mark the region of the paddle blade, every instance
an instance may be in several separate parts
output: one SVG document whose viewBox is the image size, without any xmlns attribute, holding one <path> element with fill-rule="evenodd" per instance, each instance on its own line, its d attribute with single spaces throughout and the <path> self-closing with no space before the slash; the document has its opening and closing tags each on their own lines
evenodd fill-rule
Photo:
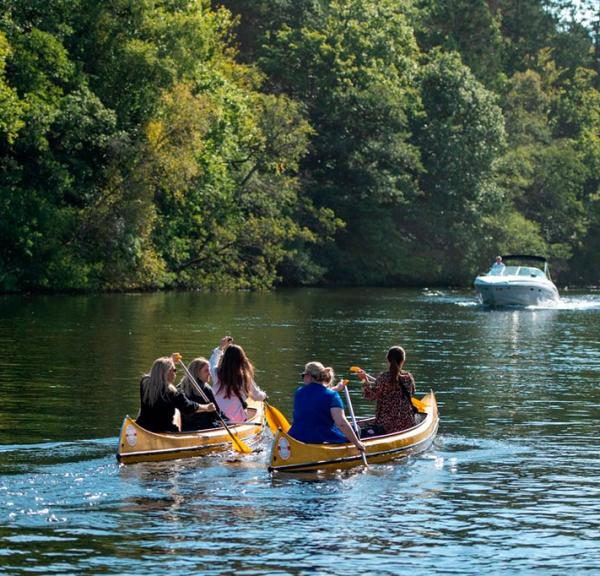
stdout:
<svg viewBox="0 0 600 576">
<path fill-rule="evenodd" d="M 360 367 L 356 366 L 351 366 L 349 370 L 350 372 L 355 373 L 360 372 L 362 369 Z"/>
<path fill-rule="evenodd" d="M 245 444 L 238 436 L 232 433 L 231 435 L 233 448 L 237 451 L 241 453 L 246 453 L 244 454 L 252 453 L 252 449 Z"/>
<path fill-rule="evenodd" d="M 291 425 L 283 414 L 276 408 L 272 406 L 266 402 L 264 402 L 265 414 L 268 426 L 273 434 L 275 434 L 279 428 L 280 429 L 287 433 L 291 426 Z"/>
<path fill-rule="evenodd" d="M 420 400 L 416 398 L 412 397 L 411 401 L 414 407 L 420 412 L 426 412 L 426 404 Z"/>
</svg>

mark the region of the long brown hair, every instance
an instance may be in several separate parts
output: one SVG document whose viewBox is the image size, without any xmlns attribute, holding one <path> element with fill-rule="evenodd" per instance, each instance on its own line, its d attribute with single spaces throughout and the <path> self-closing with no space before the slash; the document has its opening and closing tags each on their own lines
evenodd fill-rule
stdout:
<svg viewBox="0 0 600 576">
<path fill-rule="evenodd" d="M 254 379 L 254 368 L 241 346 L 234 344 L 230 344 L 225 350 L 218 366 L 217 372 L 219 383 L 219 390 L 223 388 L 225 397 L 230 399 L 232 394 L 241 399 L 249 394 L 249 385 Z"/>
<path fill-rule="evenodd" d="M 209 364 L 209 361 L 203 357 L 196 358 L 189 364 L 188 369 L 198 384 L 202 383 L 200 376 L 200 370 L 205 366 Z M 187 397 L 193 397 L 194 393 L 197 392 L 194 382 L 189 377 L 186 372 L 178 385 L 180 389 Z"/>
<path fill-rule="evenodd" d="M 400 346 L 392 346 L 388 351 L 386 358 L 390 364 L 390 375 L 392 382 L 400 384 L 400 375 L 402 371 L 402 366 L 406 358 L 406 353 L 404 349 Z"/>
<path fill-rule="evenodd" d="M 166 398 L 169 392 L 175 392 L 176 390 L 174 386 L 168 382 L 168 371 L 175 366 L 171 357 L 160 357 L 154 361 L 153 365 L 150 372 L 142 377 L 142 401 L 152 407 L 159 399 Z"/>
</svg>

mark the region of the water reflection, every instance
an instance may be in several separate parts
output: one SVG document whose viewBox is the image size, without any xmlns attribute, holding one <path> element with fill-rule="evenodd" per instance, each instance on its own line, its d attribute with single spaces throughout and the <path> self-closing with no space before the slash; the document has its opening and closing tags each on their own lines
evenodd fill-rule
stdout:
<svg viewBox="0 0 600 576">
<path fill-rule="evenodd" d="M 511 309 L 495 310 L 483 310 L 485 318 L 479 325 L 481 333 L 480 337 L 494 342 L 499 345 L 510 345 L 513 350 L 518 350 L 523 339 L 531 339 L 538 340 L 545 337 L 548 332 L 555 329 L 555 321 L 559 312 L 555 309 Z"/>
<path fill-rule="evenodd" d="M 483 310 L 469 291 L 287 290 L 272 294 L 211 295 L 191 294 L 0 299 L 0 395 L 0 535 L 4 544 L 2 570 L 7 573 L 160 574 L 325 574 L 358 573 L 529 574 L 594 573 L 600 561 L 597 539 L 600 528 L 600 477 L 597 472 L 600 411 L 600 347 L 597 336 L 599 296 L 569 294 L 557 309 Z M 229 454 L 172 462 L 119 466 L 114 457 L 118 427 L 125 413 L 138 411 L 138 377 L 157 355 L 177 349 L 186 357 L 207 354 L 225 332 L 234 332 L 257 366 L 257 381 L 267 389 L 273 403 L 289 417 L 298 370 L 309 359 L 318 357 L 344 375 L 350 365 L 359 364 L 373 372 L 385 368 L 385 352 L 391 344 L 404 344 L 419 391 L 435 388 L 441 411 L 440 433 L 430 451 L 406 460 L 352 471 L 301 476 L 271 476 L 267 471 L 268 437 L 259 452 L 248 458 Z M 350 389 L 357 414 L 369 413 L 374 405 L 363 400 L 355 379 Z M 159 335 L 150 329 L 160 319 L 165 327 Z M 16 394 L 15 382 L 27 382 L 20 393 Z"/>
</svg>

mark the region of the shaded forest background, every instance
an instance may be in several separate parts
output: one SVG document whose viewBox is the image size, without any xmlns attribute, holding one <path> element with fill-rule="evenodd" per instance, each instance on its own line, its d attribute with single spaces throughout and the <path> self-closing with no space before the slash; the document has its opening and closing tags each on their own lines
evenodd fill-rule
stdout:
<svg viewBox="0 0 600 576">
<path fill-rule="evenodd" d="M 549 257 L 559 283 L 600 284 L 600 12 L 594 0 L 323 0 L 0 0 L 0 291 L 157 289 L 162 288 L 252 289 L 304 284 L 467 285 L 498 253 L 531 252 Z"/>
</svg>

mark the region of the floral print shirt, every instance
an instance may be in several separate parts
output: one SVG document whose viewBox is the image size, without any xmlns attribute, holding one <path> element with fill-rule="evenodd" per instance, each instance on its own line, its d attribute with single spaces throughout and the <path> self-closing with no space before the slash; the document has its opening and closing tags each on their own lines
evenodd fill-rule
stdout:
<svg viewBox="0 0 600 576">
<path fill-rule="evenodd" d="M 411 372 L 401 371 L 398 382 L 392 382 L 390 372 L 384 372 L 379 375 L 374 383 L 363 382 L 363 394 L 366 399 L 377 401 L 375 414 L 376 420 L 375 424 L 382 427 L 386 434 L 407 429 L 416 425 L 413 407 L 411 401 L 411 397 L 415 392 L 415 382 Z"/>
</svg>

